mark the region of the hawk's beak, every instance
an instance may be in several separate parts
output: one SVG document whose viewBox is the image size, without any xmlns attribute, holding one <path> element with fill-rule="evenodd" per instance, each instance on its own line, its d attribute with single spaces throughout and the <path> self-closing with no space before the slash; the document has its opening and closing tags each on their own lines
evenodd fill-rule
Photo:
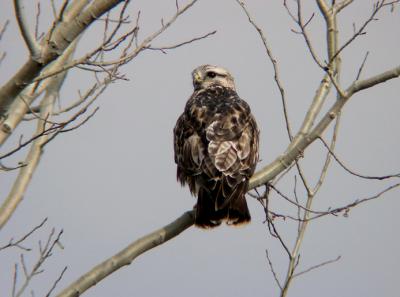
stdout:
<svg viewBox="0 0 400 297">
<path fill-rule="evenodd" d="M 200 74 L 197 72 L 195 73 L 194 74 L 194 81 L 196 84 L 200 84 L 202 82 L 202 78 Z"/>
</svg>

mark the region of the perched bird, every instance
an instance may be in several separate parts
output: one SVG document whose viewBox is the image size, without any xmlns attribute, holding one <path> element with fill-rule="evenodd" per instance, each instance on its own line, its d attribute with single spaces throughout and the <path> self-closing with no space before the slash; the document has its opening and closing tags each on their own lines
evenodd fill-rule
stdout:
<svg viewBox="0 0 400 297">
<path fill-rule="evenodd" d="M 229 225 L 236 225 L 249 222 L 251 218 L 245 198 L 249 179 L 254 172 L 258 160 L 259 132 L 256 122 L 247 103 L 239 97 L 236 91 L 233 77 L 226 69 L 211 65 L 204 65 L 195 69 L 192 73 L 194 92 L 188 100 L 183 113 L 178 119 L 174 131 L 174 143 L 175 161 L 177 165 L 177 179 L 183 185 L 188 185 L 192 194 L 197 196 L 197 204 L 195 208 L 195 225 L 204 228 L 211 228 L 220 225 L 223 220 Z"/>
</svg>

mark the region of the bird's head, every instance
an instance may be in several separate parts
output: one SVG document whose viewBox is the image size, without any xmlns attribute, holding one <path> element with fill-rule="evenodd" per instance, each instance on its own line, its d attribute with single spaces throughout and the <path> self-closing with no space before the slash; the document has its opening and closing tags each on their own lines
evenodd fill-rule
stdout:
<svg viewBox="0 0 400 297">
<path fill-rule="evenodd" d="M 193 85 L 195 90 L 205 89 L 212 85 L 220 85 L 235 90 L 234 80 L 231 74 L 224 68 L 212 65 L 203 65 L 196 68 L 192 73 Z"/>
</svg>

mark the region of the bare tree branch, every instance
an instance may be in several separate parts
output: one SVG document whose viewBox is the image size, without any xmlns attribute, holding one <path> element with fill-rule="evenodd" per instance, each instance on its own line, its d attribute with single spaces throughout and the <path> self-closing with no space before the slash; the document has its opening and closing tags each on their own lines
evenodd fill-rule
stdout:
<svg viewBox="0 0 400 297">
<path fill-rule="evenodd" d="M 59 244 L 61 237 L 63 233 L 63 230 L 60 231 L 54 239 L 53 238 L 55 233 L 55 229 L 53 228 L 49 235 L 47 240 L 44 246 L 39 245 L 40 247 L 39 256 L 37 260 L 30 270 L 28 268 L 25 262 L 23 254 L 21 254 L 21 259 L 20 259 L 24 274 L 24 280 L 17 292 L 13 287 L 13 296 L 18 297 L 22 296 L 22 295 L 28 287 L 32 279 L 39 274 L 44 273 L 43 264 L 51 257 L 54 250 L 55 246 Z M 17 268 L 15 274 L 14 278 L 15 282 L 15 288 L 17 281 Z M 55 280 L 55 286 L 58 282 L 58 280 Z M 64 272 L 63 270 L 62 276 Z"/>
<path fill-rule="evenodd" d="M 28 22 L 26 18 L 26 17 L 23 4 L 22 5 L 22 0 L 13 0 L 14 4 L 14 8 L 18 25 L 22 36 L 26 44 L 31 56 L 33 60 L 37 61 L 40 57 L 41 48 L 39 44 L 37 43 L 35 38 L 31 31 L 30 33 Z"/>
<path fill-rule="evenodd" d="M 356 79 L 356 81 L 360 79 L 361 75 L 362 72 L 366 63 L 369 53 L 369 51 L 367 51 L 362 62 L 357 74 L 355 81 Z"/>
<path fill-rule="evenodd" d="M 338 261 L 342 258 L 341 257 L 340 254 L 337 258 L 326 261 L 323 262 L 317 265 L 315 265 L 305 270 L 300 272 L 293 275 L 293 279 L 294 278 L 307 273 L 311 271 L 324 266 Z"/>
<path fill-rule="evenodd" d="M 358 92 L 400 76 L 400 66 L 395 67 L 395 68 L 361 81 L 356 81 L 348 87 L 345 93 L 346 96 L 337 100 L 310 132 L 304 133 L 301 131 L 296 135 L 284 154 L 276 159 L 271 163 L 255 173 L 250 180 L 249 189 L 262 185 L 271 180 L 288 167 L 301 155 L 305 148 L 309 146 L 313 142 L 324 132 L 329 125 L 336 117 L 339 112 L 352 96 Z M 304 122 L 307 127 L 312 124 L 314 117 L 310 110 L 306 116 Z M 317 97 L 323 96 L 325 92 L 324 87 L 320 87 L 319 90 L 322 93 L 317 93 Z M 321 84 L 326 86 L 324 80 Z M 315 99 L 320 101 L 320 98 Z"/>
<path fill-rule="evenodd" d="M 14 297 L 15 297 L 17 281 L 18 277 L 18 265 L 16 264 L 14 265 L 13 282 L 12 291 L 11 296 Z"/>
<path fill-rule="evenodd" d="M 21 168 L 19 172 L 18 176 L 14 183 L 10 192 L 3 203 L 0 208 L 0 229 L 5 225 L 16 209 L 19 204 L 22 200 L 24 194 L 31 180 L 33 173 L 37 166 L 39 162 L 41 156 L 42 150 L 42 145 L 47 138 L 46 134 L 41 136 L 35 139 L 28 154 L 24 163 L 28 165 Z M 43 108 L 41 115 L 44 119 L 51 111 L 53 105 L 47 103 L 50 101 L 54 101 L 56 95 L 52 93 L 48 93 L 48 94 L 43 100 L 46 104 L 47 108 Z M 46 129 L 46 122 L 39 120 L 37 127 L 37 133 L 39 134 Z"/>
<path fill-rule="evenodd" d="M 267 259 L 276 282 L 281 291 L 281 296 L 286 296 L 289 285 L 293 278 L 339 259 L 327 261 L 309 268 L 299 273 L 294 273 L 300 262 L 300 249 L 308 222 L 324 215 L 345 212 L 359 204 L 379 197 L 384 193 L 400 186 L 396 184 L 389 187 L 375 196 L 358 200 L 346 206 L 322 212 L 313 211 L 311 207 L 315 194 L 320 187 L 328 170 L 331 156 L 338 160 L 333 152 L 337 131 L 337 125 L 330 146 L 321 139 L 322 135 L 333 120 L 337 119 L 345 103 L 357 92 L 400 76 L 400 66 L 365 80 L 358 81 L 359 77 L 345 90 L 340 86 L 340 53 L 337 49 L 337 35 L 336 14 L 350 4 L 353 0 L 332 1 L 332 8 L 323 0 L 316 0 L 327 24 L 327 46 L 329 66 L 318 88 L 300 129 L 293 138 L 287 114 L 284 90 L 280 81 L 277 63 L 262 31 L 254 22 L 242 1 L 237 0 L 262 39 L 269 58 L 274 66 L 275 80 L 280 91 L 288 133 L 291 142 L 285 152 L 270 164 L 257 172 L 250 181 L 249 190 L 266 183 L 296 164 L 308 194 L 306 206 L 302 206 L 298 201 L 295 188 L 295 201 L 288 199 L 297 207 L 299 226 L 294 248 L 289 249 L 284 240 L 277 231 L 273 220 L 275 214 L 268 210 L 267 196 L 264 207 L 271 234 L 279 240 L 290 258 L 285 283 L 281 284 L 275 272 L 267 250 Z M 162 22 L 162 27 L 145 39 L 133 51 L 128 52 L 129 45 L 124 50 L 122 55 L 115 61 L 105 61 L 104 53 L 115 49 L 129 38 L 129 44 L 137 41 L 138 24 L 126 35 L 113 39 L 119 25 L 127 22 L 122 16 L 126 5 L 122 8 L 120 18 L 117 22 L 117 29 L 111 31 L 109 15 L 104 20 L 106 26 L 103 44 L 94 51 L 83 57 L 67 64 L 63 63 L 53 67 L 44 68 L 52 61 L 60 61 L 59 55 L 68 50 L 69 42 L 77 37 L 88 26 L 102 14 L 108 11 L 121 1 L 93 0 L 88 8 L 82 9 L 82 13 L 71 17 L 67 8 L 68 1 L 64 1 L 59 16 L 46 36 L 48 40 L 42 44 L 43 50 L 42 60 L 37 61 L 32 57 L 14 77 L 13 85 L 7 84 L 0 89 L 0 112 L 9 116 L 0 122 L 0 143 L 11 133 L 17 124 L 9 126 L 7 122 L 12 119 L 18 124 L 21 118 L 14 117 L 12 112 L 18 93 L 24 108 L 23 116 L 29 109 L 38 120 L 37 134 L 33 140 L 31 151 L 35 150 L 33 158 L 29 155 L 14 186 L 19 193 L 13 193 L 13 203 L 6 205 L 7 201 L 0 207 L 0 228 L 9 220 L 3 216 L 8 211 L 13 212 L 18 204 L 36 166 L 43 146 L 60 133 L 75 129 L 88 120 L 92 115 L 68 130 L 65 123 L 53 127 L 48 115 L 55 114 L 52 109 L 55 98 L 49 90 L 37 110 L 31 110 L 30 105 L 40 92 L 47 89 L 43 87 L 58 74 L 78 65 L 85 65 L 85 69 L 109 75 L 109 81 L 125 78 L 117 72 L 118 67 L 132 60 L 141 50 L 165 50 L 172 49 L 203 38 L 215 33 L 215 31 L 179 44 L 166 47 L 152 47 L 151 42 L 174 22 L 179 15 L 183 13 L 197 1 L 192 1 L 182 8 L 176 3 L 176 14 L 166 23 Z M 62 291 L 57 297 L 78 296 L 115 271 L 131 262 L 141 254 L 173 238 L 191 226 L 194 221 L 194 211 L 188 211 L 175 221 L 164 227 L 136 241 L 117 254 L 95 267 Z M 309 145 L 319 138 L 328 150 L 318 183 L 313 190 L 309 187 L 298 160 Z M 302 20 L 300 0 L 297 0 L 298 10 L 297 21 L 308 46 L 315 61 L 321 66 L 322 64 L 315 54 L 305 28 L 310 23 L 312 16 L 306 21 Z M 322 107 L 331 89 L 333 84 L 338 92 L 337 100 L 319 121 L 315 123 L 321 112 Z M 86 98 L 82 98 L 60 112 L 65 112 L 86 102 Z M 70 123 L 86 111 L 93 99 L 72 117 Z M 27 280 L 30 274 L 22 256 L 21 261 L 22 269 Z M 15 266 L 13 297 L 21 294 L 15 290 L 18 271 Z M 65 268 L 47 295 L 51 294 L 65 272 Z M 105 89 L 100 86 L 100 76 L 95 90 L 100 89 L 95 98 Z M 79 22 L 82 27 L 77 28 L 65 22 Z M 77 7 L 77 3 L 86 3 L 90 1 L 75 1 L 70 7 Z M 49 241 L 40 249 L 42 253 L 48 249 Z M 8 243 L 18 246 L 21 241 L 14 242 Z M 360 74 L 365 63 L 365 59 L 359 71 Z M 25 93 L 33 98 L 25 99 Z M 109 28 L 112 34 L 107 35 Z"/>
<path fill-rule="evenodd" d="M 332 58 L 333 59 L 336 57 L 348 46 L 358 37 L 364 34 L 365 34 L 365 29 L 368 25 L 368 24 L 376 19 L 375 17 L 380 10 L 384 7 L 400 1 L 400 0 L 394 1 L 390 3 L 386 3 L 386 1 L 384 0 L 382 1 L 377 1 L 374 5 L 373 10 L 369 18 L 361 25 L 360 29 L 339 48 L 335 53 Z"/>
<path fill-rule="evenodd" d="M 320 214 L 324 214 L 327 212 L 325 211 L 319 211 L 313 210 L 304 206 L 301 205 L 294 201 L 284 194 L 274 186 L 272 185 L 270 185 L 271 189 L 272 189 L 280 196 L 290 203 L 298 208 L 306 211 L 311 213 Z"/>
<path fill-rule="evenodd" d="M 279 73 L 278 63 L 272 52 L 270 45 L 268 43 L 264 33 L 260 27 L 256 24 L 246 7 L 243 1 L 237 0 L 235 1 L 240 5 L 247 16 L 248 20 L 257 31 L 262 41 L 267 54 L 273 66 L 274 72 L 274 79 L 278 88 L 280 92 L 282 103 L 284 116 L 287 130 L 290 142 L 293 138 L 291 128 L 288 116 L 288 111 L 286 101 L 284 88 L 281 81 Z"/>
<path fill-rule="evenodd" d="M 321 188 L 327 174 L 331 159 L 331 155 L 330 152 L 333 152 L 335 148 L 338 133 L 340 122 L 340 117 L 341 113 L 339 113 L 336 119 L 335 126 L 334 124 L 333 134 L 331 142 L 330 147 L 328 146 L 329 151 L 326 156 L 324 165 L 321 172 L 320 176 L 315 186 L 314 187 L 313 192 L 314 194 L 318 192 L 320 188 Z"/>
<path fill-rule="evenodd" d="M 337 2 L 334 6 L 334 8 L 338 14 L 342 9 L 343 9 L 347 7 L 349 5 L 355 1 L 353 0 L 343 0 L 339 2 Z"/>
<path fill-rule="evenodd" d="M 0 42 L 5 32 L 6 31 L 9 24 L 10 23 L 9 20 L 6 20 L 6 21 L 2 27 L 1 26 L 0 33 Z"/>
<path fill-rule="evenodd" d="M 316 215 L 308 219 L 308 221 L 309 221 L 328 215 L 335 215 L 340 213 L 345 212 L 345 216 L 347 216 L 350 209 L 363 203 L 379 198 L 384 194 L 390 191 L 399 187 L 400 187 L 400 183 L 396 183 L 388 187 L 374 195 L 366 198 L 358 199 L 351 203 L 342 207 L 337 207 L 339 208 L 332 209 L 323 214 Z"/>
<path fill-rule="evenodd" d="M 178 17 L 184 13 L 195 4 L 198 0 L 192 0 L 182 8 L 180 8 L 172 18 L 166 23 L 162 22 L 162 26 L 156 31 L 143 40 L 139 46 L 137 46 L 135 50 L 121 58 L 111 61 L 99 63 L 92 63 L 92 65 L 102 66 L 106 66 L 118 64 L 123 64 L 127 63 L 137 56 L 142 50 L 147 48 L 151 43 L 152 41 L 166 30 L 176 21 Z"/>
<path fill-rule="evenodd" d="M 94 0 L 87 8 L 82 11 L 76 11 L 75 6 L 79 6 L 80 1 L 72 3 L 73 7 L 64 16 L 63 20 L 55 26 L 54 30 L 50 29 L 46 43 L 43 46 L 40 62 L 36 61 L 31 58 L 27 61 L 13 77 L 0 88 L 0 116 L 4 116 L 7 112 L 10 105 L 20 93 L 48 64 L 57 59 L 74 40 L 91 24 L 99 17 L 103 14 L 108 11 L 121 2 L 121 0 Z"/>
<path fill-rule="evenodd" d="M 191 211 L 186 212 L 180 217 L 173 222 L 156 231 L 137 240 L 124 249 L 87 272 L 57 295 L 57 297 L 74 297 L 79 296 L 87 290 L 112 273 L 124 266 L 131 264 L 134 259 L 143 253 L 157 246 L 162 244 L 178 235 L 183 231 L 193 225 L 194 221 L 194 212 Z"/>
<path fill-rule="evenodd" d="M 306 29 L 306 28 L 313 18 L 314 15 L 311 16 L 308 21 L 304 22 L 302 15 L 302 10 L 301 1 L 297 1 L 297 16 L 294 15 L 289 8 L 289 7 L 286 0 L 283 3 L 289 15 L 293 20 L 299 27 L 300 28 L 300 32 L 298 32 L 294 30 L 291 30 L 295 33 L 298 33 L 302 35 L 311 55 L 311 56 L 315 62 L 319 67 L 323 69 L 324 67 L 323 63 L 320 60 L 318 56 L 315 51 L 308 33 Z"/>
<path fill-rule="evenodd" d="M 104 72 L 107 66 L 122 65 L 128 63 L 144 50 L 149 49 L 161 49 L 159 48 L 151 48 L 151 42 L 173 24 L 177 18 L 189 9 L 198 0 L 192 0 L 177 12 L 167 23 L 163 24 L 161 28 L 143 40 L 133 51 L 122 56 L 116 60 L 108 61 L 92 61 L 89 59 L 104 50 L 112 50 L 114 47 L 107 48 L 105 47 L 110 46 L 111 38 L 116 34 L 116 30 L 112 33 L 107 41 L 92 51 L 80 58 L 74 60 L 67 64 L 55 69 L 50 72 L 40 75 L 33 79 L 32 82 L 37 82 L 70 69 L 79 65 L 84 64 L 101 68 Z M 115 43 L 114 48 L 124 41 L 130 35 L 136 36 L 138 28 L 136 25 L 132 30 L 125 34 L 118 40 Z M 212 32 L 203 37 L 193 39 L 194 40 L 175 45 L 170 47 L 171 49 L 177 47 L 202 39 L 214 33 Z M 123 24 L 122 20 L 119 24 Z"/>
<path fill-rule="evenodd" d="M 46 94 L 42 101 L 41 109 L 36 131 L 36 135 L 41 135 L 34 139 L 33 143 L 24 163 L 27 166 L 20 168 L 18 176 L 14 183 L 10 192 L 0 207 L 0 230 L 5 225 L 20 203 L 27 188 L 31 180 L 34 171 L 39 163 L 42 151 L 42 146 L 47 140 L 48 136 L 42 134 L 47 129 L 49 125 L 46 120 L 52 112 L 54 103 L 58 95 L 59 89 L 63 83 L 66 75 L 62 75 L 57 77 L 53 77 L 47 87 Z M 76 47 L 77 42 L 74 42 L 66 53 L 63 61 L 67 61 L 73 53 Z M 17 121 L 22 119 L 23 114 L 19 114 L 20 117 Z"/>
<path fill-rule="evenodd" d="M 168 50 L 175 49 L 182 46 L 186 45 L 199 40 L 204 39 L 218 32 L 215 30 L 213 31 L 198 37 L 193 38 L 189 40 L 176 44 L 170 46 L 152 47 L 150 46 L 145 49 L 154 50 L 158 50 L 164 52 L 162 53 L 166 53 L 163 51 Z"/>
<path fill-rule="evenodd" d="M 383 83 L 394 78 L 396 78 L 400 76 L 400 65 L 399 65 L 387 71 L 369 78 L 364 80 L 358 80 L 353 83 L 348 89 L 347 94 L 347 99 L 352 95 L 360 91 L 374 86 L 378 84 Z"/>
<path fill-rule="evenodd" d="M 0 29 L 0 43 L 1 41 L 3 36 L 6 31 L 9 24 L 9 20 L 6 20 L 4 24 Z M 7 54 L 6 52 L 2 52 L 4 53 L 0 53 L 0 67 Z"/>
<path fill-rule="evenodd" d="M 282 290 L 282 285 L 281 285 L 277 275 L 274 269 L 274 267 L 271 259 L 269 255 L 268 249 L 266 249 L 266 256 L 271 272 L 273 275 L 275 281 L 279 288 Z"/>
<path fill-rule="evenodd" d="M 54 282 L 52 286 L 48 292 L 45 297 L 49 297 L 63 277 L 67 269 L 67 266 L 65 266 L 61 272 L 59 276 Z"/>
<path fill-rule="evenodd" d="M 331 10 L 326 3 L 325 0 L 317 0 L 317 3 L 324 17 L 326 23 L 327 49 L 330 67 L 327 71 L 330 80 L 337 90 L 338 94 L 337 98 L 340 99 L 340 96 L 343 96 L 339 83 L 340 73 L 340 56 L 334 56 L 337 51 L 338 39 L 338 35 L 336 13 Z M 281 293 L 281 297 L 286 297 L 296 269 L 300 261 L 300 250 L 309 221 L 310 211 L 316 192 L 319 188 L 318 183 L 314 190 L 310 189 L 305 181 L 304 177 L 302 177 L 305 186 L 307 190 L 307 199 L 304 213 L 303 216 L 303 220 L 298 228 L 298 234 L 293 248 L 290 255 L 290 259 L 285 280 Z M 320 112 L 316 110 L 317 114 L 311 114 L 312 117 L 312 121 L 307 120 L 308 113 L 302 127 L 303 129 L 305 123 L 307 123 L 306 129 L 302 132 L 309 132 L 316 116 Z M 323 180 L 330 162 L 330 156 L 328 155 L 319 181 Z M 314 99 L 315 106 L 321 108 L 326 95 L 318 101 Z M 298 0 L 298 18 L 301 23 L 301 9 L 300 0 Z M 336 128 L 335 130 L 332 142 L 334 147 L 336 136 Z M 296 161 L 299 170 L 300 176 L 303 176 L 298 164 L 298 161 Z M 337 118 L 341 111 L 339 110 L 335 117 Z M 301 25 L 302 31 L 305 26 Z M 308 110 L 312 110 L 313 106 Z M 324 85 L 322 82 L 320 86 Z"/>
<path fill-rule="evenodd" d="M 323 144 L 328 151 L 329 154 L 333 156 L 333 157 L 340 166 L 346 171 L 352 175 L 365 179 L 370 179 L 383 180 L 393 178 L 398 178 L 400 177 L 400 173 L 396 174 L 387 175 L 381 176 L 372 176 L 360 174 L 348 168 L 337 156 L 331 149 L 326 142 L 322 137 L 318 137 L 318 138 Z"/>
<path fill-rule="evenodd" d="M 15 241 L 11 238 L 8 244 L 1 247 L 0 246 L 0 251 L 11 247 L 17 247 L 25 251 L 29 251 L 32 249 L 30 248 L 26 248 L 21 245 L 27 238 L 31 236 L 34 232 L 43 227 L 43 225 L 47 222 L 47 218 L 45 218 L 40 224 L 34 227 L 34 228 L 19 239 Z"/>
<path fill-rule="evenodd" d="M 273 218 L 270 217 L 268 211 L 268 205 L 265 210 L 266 213 L 268 226 L 271 236 L 277 239 L 285 251 L 289 259 L 290 260 L 292 256 L 288 247 L 284 240 L 278 231 L 276 226 L 275 225 L 274 221 L 273 223 Z"/>
<path fill-rule="evenodd" d="M 334 208 L 330 207 L 325 211 L 320 211 L 308 209 L 306 210 L 310 213 L 314 213 L 316 215 L 310 217 L 306 219 L 298 218 L 285 214 L 279 214 L 269 209 L 267 211 L 277 217 L 285 219 L 288 218 L 292 220 L 300 223 L 307 222 L 318 219 L 325 216 L 330 215 L 337 216 L 342 213 L 347 218 L 350 209 L 355 207 L 363 203 L 380 198 L 384 194 L 399 187 L 400 187 L 400 183 L 397 183 L 387 187 L 383 190 L 372 196 L 366 198 L 358 199 L 346 205 L 339 207 Z M 299 204 L 298 209 L 305 209 L 307 208 L 300 205 Z M 285 197 L 281 196 L 287 200 L 293 201 L 285 195 Z"/>
<path fill-rule="evenodd" d="M 34 33 L 35 31 L 34 37 L 35 35 L 35 40 L 39 40 L 42 36 L 39 36 L 39 24 L 40 20 L 41 8 L 40 2 L 37 2 L 37 9 L 35 23 L 35 29 Z"/>
</svg>

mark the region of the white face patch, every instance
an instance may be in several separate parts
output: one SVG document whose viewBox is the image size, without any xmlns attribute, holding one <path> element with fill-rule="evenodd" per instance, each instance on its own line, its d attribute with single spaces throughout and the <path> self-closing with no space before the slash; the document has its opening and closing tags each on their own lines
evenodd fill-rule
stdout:
<svg viewBox="0 0 400 297">
<path fill-rule="evenodd" d="M 234 80 L 231 74 L 225 69 L 221 67 L 210 65 L 204 65 L 197 68 L 192 72 L 193 84 L 196 90 L 202 89 L 206 89 L 212 85 L 218 85 L 235 90 Z"/>
</svg>

